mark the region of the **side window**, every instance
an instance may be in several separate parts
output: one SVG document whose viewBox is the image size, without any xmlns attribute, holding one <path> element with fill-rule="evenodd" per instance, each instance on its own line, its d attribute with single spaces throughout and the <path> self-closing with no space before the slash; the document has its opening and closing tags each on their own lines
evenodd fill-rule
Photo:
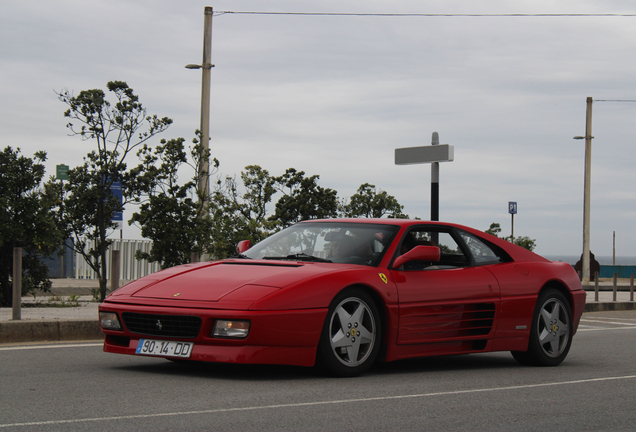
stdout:
<svg viewBox="0 0 636 432">
<path fill-rule="evenodd" d="M 422 229 L 417 229 L 411 231 L 406 234 L 402 241 L 400 251 L 401 255 L 416 246 L 436 246 L 440 248 L 440 261 L 432 263 L 413 261 L 404 265 L 404 270 L 435 270 L 468 266 L 468 259 L 452 236 L 448 233 Z"/>
<path fill-rule="evenodd" d="M 440 264 L 453 267 L 460 267 L 468 265 L 469 260 L 462 251 L 460 247 L 449 233 L 442 232 L 436 233 L 438 236 L 438 242 L 437 244 L 440 248 L 441 253 Z"/>
<path fill-rule="evenodd" d="M 465 231 L 460 231 L 460 235 L 468 247 L 477 265 L 495 264 L 498 263 L 511 261 L 511 258 L 502 250 L 496 246 L 489 244 L 475 236 Z"/>
</svg>

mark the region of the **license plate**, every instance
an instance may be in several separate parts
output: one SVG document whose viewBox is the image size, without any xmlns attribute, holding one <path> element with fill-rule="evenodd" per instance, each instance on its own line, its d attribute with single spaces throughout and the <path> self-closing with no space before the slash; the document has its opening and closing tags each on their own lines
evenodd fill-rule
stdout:
<svg viewBox="0 0 636 432">
<path fill-rule="evenodd" d="M 167 341 L 146 339 L 140 339 L 136 350 L 136 354 L 145 355 L 170 357 L 189 358 L 191 354 L 194 343 L 188 342 Z"/>
</svg>

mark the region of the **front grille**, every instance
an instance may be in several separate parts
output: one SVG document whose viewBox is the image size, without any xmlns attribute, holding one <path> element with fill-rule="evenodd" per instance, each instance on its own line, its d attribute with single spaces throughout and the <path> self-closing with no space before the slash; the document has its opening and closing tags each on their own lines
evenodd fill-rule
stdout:
<svg viewBox="0 0 636 432">
<path fill-rule="evenodd" d="M 161 315 L 157 314 L 146 314 L 127 312 L 123 312 L 122 316 L 124 323 L 130 332 L 141 334 L 162 337 L 189 338 L 195 338 L 199 333 L 202 323 L 202 318 L 195 316 Z"/>
</svg>

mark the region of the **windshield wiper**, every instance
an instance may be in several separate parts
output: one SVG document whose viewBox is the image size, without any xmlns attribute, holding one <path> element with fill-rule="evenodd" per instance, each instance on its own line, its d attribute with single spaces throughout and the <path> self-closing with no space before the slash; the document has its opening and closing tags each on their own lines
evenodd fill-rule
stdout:
<svg viewBox="0 0 636 432">
<path fill-rule="evenodd" d="M 235 256 L 228 257 L 230 258 L 237 259 L 237 258 L 244 259 L 252 259 L 252 258 L 242 253 Z"/>
<path fill-rule="evenodd" d="M 285 256 L 286 257 L 281 256 L 279 257 L 275 256 L 269 257 L 264 257 L 261 259 L 270 260 L 293 260 L 300 261 L 315 262 L 319 262 L 332 263 L 331 260 L 318 257 L 310 255 L 303 253 L 296 253 L 298 254 L 293 254 Z"/>
<path fill-rule="evenodd" d="M 310 255 L 303 253 L 299 253 L 295 254 L 289 255 L 285 258 L 292 258 L 304 261 L 319 262 L 325 262 L 329 263 L 333 262 L 331 260 Z"/>
</svg>

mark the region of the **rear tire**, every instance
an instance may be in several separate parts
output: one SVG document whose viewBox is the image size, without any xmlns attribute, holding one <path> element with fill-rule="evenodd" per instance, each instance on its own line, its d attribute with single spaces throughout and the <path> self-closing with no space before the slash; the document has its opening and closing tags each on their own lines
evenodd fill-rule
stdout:
<svg viewBox="0 0 636 432">
<path fill-rule="evenodd" d="M 557 366 L 567 357 L 572 341 L 572 314 L 570 305 L 563 293 L 555 289 L 550 288 L 542 292 L 539 296 L 535 307 L 529 341 L 528 352 L 512 351 L 513 356 L 520 364 L 539 366 Z"/>
<path fill-rule="evenodd" d="M 371 296 L 361 289 L 353 288 L 339 293 L 331 303 L 323 328 L 317 352 L 317 363 L 320 367 L 331 375 L 343 377 L 357 376 L 369 369 L 377 357 L 381 344 L 383 331 L 379 311 Z"/>
</svg>

